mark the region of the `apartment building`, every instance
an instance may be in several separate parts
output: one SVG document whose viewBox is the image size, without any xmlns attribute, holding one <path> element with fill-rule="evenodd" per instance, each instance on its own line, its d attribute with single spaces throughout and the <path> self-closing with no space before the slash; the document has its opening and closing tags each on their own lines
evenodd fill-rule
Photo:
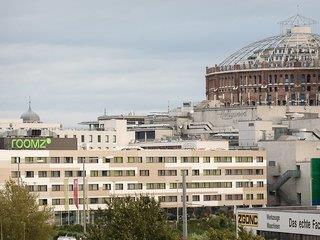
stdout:
<svg viewBox="0 0 320 240">
<path fill-rule="evenodd" d="M 70 150 L 22 149 L 10 148 L 0 150 L 0 185 L 10 178 L 22 181 L 29 186 L 30 190 L 36 193 L 40 204 L 52 206 L 55 212 L 57 222 L 63 224 L 69 220 L 73 223 L 81 219 L 79 211 L 83 209 L 83 168 L 85 169 L 87 193 L 85 197 L 88 208 L 92 210 L 105 207 L 105 202 L 113 196 L 130 196 L 134 197 L 147 194 L 154 197 L 161 202 L 161 206 L 165 208 L 172 208 L 181 207 L 182 184 L 181 173 L 185 172 L 187 183 L 187 199 L 189 208 L 206 207 L 213 208 L 223 206 L 262 206 L 267 204 L 267 193 L 266 156 L 265 151 L 257 150 L 224 150 L 220 149 L 210 150 L 185 149 L 119 150 L 78 150 L 71 144 Z M 79 191 L 74 199 L 74 184 L 77 180 Z"/>
<path fill-rule="evenodd" d="M 77 138 L 78 149 L 85 149 L 90 150 L 99 149 L 103 150 L 114 149 L 112 150 L 119 149 L 126 147 L 129 143 L 134 141 L 135 137 L 135 131 L 127 131 L 127 121 L 118 119 L 109 119 L 111 120 L 100 121 L 100 128 L 90 128 L 85 130 L 77 129 L 57 129 L 53 131 L 57 136 L 59 138 Z"/>
</svg>

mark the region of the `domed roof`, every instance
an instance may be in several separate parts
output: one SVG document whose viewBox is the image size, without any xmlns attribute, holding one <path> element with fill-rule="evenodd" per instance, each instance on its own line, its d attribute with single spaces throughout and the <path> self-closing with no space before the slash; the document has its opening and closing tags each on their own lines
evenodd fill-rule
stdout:
<svg viewBox="0 0 320 240">
<path fill-rule="evenodd" d="M 40 122 L 40 118 L 39 115 L 34 112 L 31 108 L 31 103 L 29 100 L 29 106 L 27 112 L 23 113 L 20 118 L 22 119 L 24 123 L 38 123 Z"/>
<path fill-rule="evenodd" d="M 220 67 L 236 65 L 237 64 L 245 66 L 255 67 L 259 68 L 263 64 L 269 67 L 280 67 L 293 66 L 293 62 L 301 62 L 303 66 L 313 67 L 320 66 L 320 35 L 312 33 L 312 26 L 318 23 L 311 19 L 301 16 L 299 14 L 279 23 L 282 27 L 289 27 L 284 32 L 279 35 L 271 37 L 252 43 L 229 56 L 219 65 Z"/>
</svg>

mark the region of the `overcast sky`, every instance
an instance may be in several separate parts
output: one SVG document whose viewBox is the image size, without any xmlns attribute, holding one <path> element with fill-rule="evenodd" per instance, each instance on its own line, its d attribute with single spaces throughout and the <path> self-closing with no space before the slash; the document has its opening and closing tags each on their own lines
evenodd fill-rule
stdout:
<svg viewBox="0 0 320 240">
<path fill-rule="evenodd" d="M 320 20 L 320 0 L 314 0 L 173 0 L 8 0 L 0 0 L 0 118 L 18 118 L 27 108 L 28 95 L 32 100 L 32 108 L 46 122 L 58 122 L 70 127 L 79 121 L 93 120 L 107 108 L 108 114 L 126 113 L 132 111 L 139 113 L 166 110 L 168 102 L 173 106 L 178 106 L 184 100 L 199 101 L 205 99 L 205 82 L 204 73 L 205 67 L 218 63 L 234 51 L 253 41 L 279 33 L 277 22 L 296 14 L 298 4 L 303 15 Z"/>
</svg>

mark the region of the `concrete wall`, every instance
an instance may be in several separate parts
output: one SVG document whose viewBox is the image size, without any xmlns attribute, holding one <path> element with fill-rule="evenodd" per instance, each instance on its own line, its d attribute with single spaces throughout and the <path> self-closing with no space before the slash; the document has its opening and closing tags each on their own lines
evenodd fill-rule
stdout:
<svg viewBox="0 0 320 240">
<path fill-rule="evenodd" d="M 194 122 L 208 122 L 212 123 L 216 127 L 220 127 L 233 126 L 235 129 L 237 124 L 239 121 L 258 120 L 271 121 L 276 124 L 280 123 L 285 120 L 286 112 L 309 113 L 313 113 L 320 114 L 320 106 L 257 106 L 252 107 L 240 107 L 218 108 L 195 108 L 194 117 Z"/>
<path fill-rule="evenodd" d="M 274 138 L 274 132 L 272 126 L 273 125 L 271 121 L 239 121 L 238 125 L 239 135 L 239 146 L 250 147 L 257 146 L 259 140 L 273 140 Z"/>
<path fill-rule="evenodd" d="M 288 170 L 295 170 L 299 165 L 301 172 L 300 178 L 292 179 L 285 183 L 281 188 L 291 199 L 297 199 L 297 193 L 301 193 L 301 205 L 310 205 L 310 159 L 314 157 L 320 156 L 320 141 L 301 141 L 297 140 L 295 141 L 261 141 L 258 145 L 262 147 L 266 150 L 267 155 L 268 167 L 268 184 L 271 184 L 277 179 L 271 175 L 272 171 L 272 167 L 270 165 L 270 161 L 274 161 L 277 163 L 277 167 L 280 171 L 280 175 L 284 173 Z M 272 197 L 269 197 L 269 204 L 273 201 Z"/>
</svg>

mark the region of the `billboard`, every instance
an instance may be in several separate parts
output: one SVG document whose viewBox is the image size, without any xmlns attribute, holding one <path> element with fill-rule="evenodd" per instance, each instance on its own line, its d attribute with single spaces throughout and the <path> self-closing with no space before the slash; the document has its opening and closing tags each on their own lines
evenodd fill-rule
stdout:
<svg viewBox="0 0 320 240">
<path fill-rule="evenodd" d="M 266 210 L 241 209 L 237 209 L 237 222 L 238 226 L 242 226 L 249 230 L 256 232 L 258 230 L 262 231 L 275 232 L 290 233 L 308 235 L 320 236 L 320 213 L 308 213 L 304 210 L 289 211 L 282 210 L 277 211 L 273 209 L 272 210 L 264 209 Z"/>
<path fill-rule="evenodd" d="M 0 149 L 13 150 L 76 150 L 77 148 L 77 139 L 75 138 L 63 138 L 41 137 L 16 137 L 14 138 L 1 138 L 0 141 Z"/>
</svg>

